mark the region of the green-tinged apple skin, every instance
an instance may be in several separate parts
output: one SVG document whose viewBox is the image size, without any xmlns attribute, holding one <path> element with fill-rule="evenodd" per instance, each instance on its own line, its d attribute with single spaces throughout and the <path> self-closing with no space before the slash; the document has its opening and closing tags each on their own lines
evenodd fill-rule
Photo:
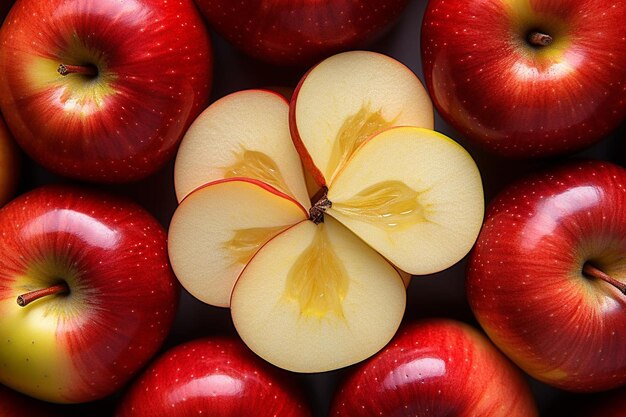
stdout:
<svg viewBox="0 0 626 417">
<path fill-rule="evenodd" d="M 5 124 L 0 114 L 0 207 L 8 202 L 15 192 L 18 184 L 19 174 L 21 163 L 21 156 L 19 150 Z"/>
<path fill-rule="evenodd" d="M 272 366 L 257 357 L 240 340 L 227 338 L 207 338 L 188 342 L 173 348 L 156 359 L 132 385 L 121 402 L 116 413 L 116 417 L 176 417 L 206 415 L 213 417 L 239 417 L 244 416 L 267 417 L 281 416 L 298 417 L 310 417 L 311 415 L 301 393 L 290 379 L 291 375 Z"/>
<path fill-rule="evenodd" d="M 339 51 L 362 46 L 372 40 L 395 22 L 408 3 L 407 0 L 248 0 L 234 2 L 230 0 L 195 0 L 198 7 L 213 27 L 236 47 L 245 53 L 258 59 L 277 65 L 307 65 Z"/>
<path fill-rule="evenodd" d="M 5 417 L 61 417 L 62 415 L 58 406 L 36 400 L 0 385 L 0 416 Z"/>
<path fill-rule="evenodd" d="M 600 391 L 623 385 L 626 381 L 626 297 L 616 287 L 586 271 L 590 264 L 619 281 L 626 280 L 626 169 L 608 162 L 592 161 L 575 161 L 523 179 L 506 189 L 490 203 L 482 230 L 470 257 L 466 282 L 469 302 L 477 319 L 495 344 L 525 371 L 535 378 L 562 389 L 574 391 Z"/>
<path fill-rule="evenodd" d="M 125 182 L 140 179 L 156 171 L 172 157 L 187 127 L 207 104 L 212 73 L 212 54 L 208 32 L 191 0 L 172 1 L 148 0 L 127 1 L 105 0 L 54 0 L 41 2 L 18 0 L 0 30 L 0 106 L 10 129 L 19 145 L 36 161 L 56 173 L 83 180 L 103 182 Z M 63 76 L 57 72 L 60 64 L 82 66 L 98 71 L 96 75 L 70 74 Z"/>
<path fill-rule="evenodd" d="M 39 399 L 60 403 L 74 403 L 90 401 L 105 397 L 120 389 L 157 351 L 170 329 L 177 307 L 179 288 L 169 264 L 166 249 L 166 236 L 162 227 L 148 212 L 131 202 L 99 192 L 60 186 L 48 186 L 36 189 L 15 199 L 0 210 L 0 313 L 0 383 Z M 68 292 L 41 297 L 22 307 L 16 301 L 18 296 L 63 283 L 68 287 Z"/>
<path fill-rule="evenodd" d="M 330 417 L 410 416 L 433 417 L 537 417 L 538 413 L 529 388 L 521 372 L 496 349 L 487 338 L 466 324 L 446 319 L 432 319 L 403 326 L 385 349 L 352 371 L 342 384 L 333 401 Z"/>
<path fill-rule="evenodd" d="M 519 158 L 548 156 L 577 151 L 599 141 L 618 126 L 626 115 L 626 19 L 626 1 L 585 0 L 525 1 L 519 0 L 430 0 L 424 16 L 421 36 L 422 58 L 426 83 L 435 104 L 444 119 L 479 146 L 500 155 Z M 532 45 L 527 38 L 534 30 L 553 39 L 547 46 Z"/>
</svg>

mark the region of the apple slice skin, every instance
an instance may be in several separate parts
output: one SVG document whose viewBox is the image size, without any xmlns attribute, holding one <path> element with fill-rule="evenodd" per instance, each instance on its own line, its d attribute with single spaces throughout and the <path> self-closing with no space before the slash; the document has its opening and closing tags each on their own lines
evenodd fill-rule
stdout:
<svg viewBox="0 0 626 417">
<path fill-rule="evenodd" d="M 283 230 L 308 218 L 308 212 L 291 197 L 260 181 L 246 178 L 231 178 L 208 183 L 187 195 L 176 210 L 171 221 L 168 234 L 168 251 L 173 270 L 183 287 L 199 300 L 211 305 L 222 307 L 229 307 L 233 287 L 241 272 L 259 247 Z M 244 245 L 238 244 L 238 238 Z"/>
<path fill-rule="evenodd" d="M 385 55 L 367 51 L 351 51 L 332 56 L 313 67 L 305 74 L 294 91 L 290 106 L 289 121 L 292 138 L 304 165 L 318 185 L 327 186 L 333 175 L 347 159 L 335 154 L 341 133 L 349 130 L 351 119 L 354 123 L 354 127 L 365 128 L 363 140 L 377 132 L 393 126 L 414 126 L 432 129 L 434 124 L 432 103 L 425 88 L 415 74 L 401 63 Z M 379 84 L 372 88 L 374 81 Z M 351 140 L 355 135 L 347 135 Z"/>
<path fill-rule="evenodd" d="M 129 201 L 77 188 L 49 186 L 36 189 L 19 197 L 0 210 L 0 241 L 3 249 L 0 258 L 0 383 L 37 398 L 52 402 L 65 403 L 87 402 L 107 396 L 123 386 L 131 377 L 157 350 L 169 331 L 178 303 L 179 286 L 169 266 L 166 249 L 166 236 L 162 227 L 149 213 Z M 21 308 L 15 301 L 18 295 L 57 284 L 61 278 L 70 287 L 67 295 L 47 296 Z"/>
<path fill-rule="evenodd" d="M 365 359 L 379 350 L 390 340 L 400 324 L 406 304 L 405 286 L 397 271 L 382 257 L 332 218 L 326 218 L 323 224 L 316 225 L 311 221 L 304 221 L 286 230 L 264 245 L 249 262 L 236 283 L 231 300 L 231 312 L 235 328 L 242 339 L 255 353 L 274 365 L 287 370 L 301 373 L 322 372 L 341 368 Z M 311 267 L 310 260 L 317 261 L 315 267 Z"/>
<path fill-rule="evenodd" d="M 157 358 L 129 389 L 117 410 L 115 417 L 175 417 L 205 415 L 213 417 L 236 417 L 247 416 L 270 417 L 280 416 L 299 417 L 310 417 L 311 414 L 303 398 L 302 394 L 292 382 L 290 375 L 269 365 L 251 352 L 239 340 L 227 338 L 207 338 L 193 341 L 174 347 Z"/>
<path fill-rule="evenodd" d="M 531 376 L 553 386 L 570 391 L 600 391 L 623 385 L 626 381 L 626 321 L 626 300 L 621 292 L 604 281 L 587 277 L 582 271 L 586 262 L 590 262 L 617 280 L 623 281 L 626 276 L 626 170 L 608 162 L 585 161 L 571 163 L 522 179 L 505 190 L 490 203 L 483 228 L 469 261 L 466 285 L 470 305 L 481 325 L 498 347 Z"/>
<path fill-rule="evenodd" d="M 329 417 L 416 416 L 425 417 L 537 417 L 538 413 L 529 388 L 521 373 L 492 345 L 488 339 L 466 324 L 446 319 L 433 319 L 402 326 L 389 344 L 379 353 L 353 370 L 341 385 L 334 399 Z"/>
<path fill-rule="evenodd" d="M 173 155 L 185 131 L 194 118 L 207 105 L 212 75 L 212 52 L 208 33 L 191 0 L 165 2 L 158 0 L 140 0 L 129 2 L 110 0 L 51 0 L 43 2 L 17 1 L 0 32 L 0 107 L 17 142 L 37 162 L 58 174 L 85 180 L 104 182 L 125 182 L 142 178 L 162 167 Z M 91 64 L 98 67 L 98 75 L 92 80 L 77 74 L 62 76 L 56 71 L 60 63 L 78 65 Z"/>
<path fill-rule="evenodd" d="M 444 119 L 479 146 L 498 154 L 513 157 L 540 157 L 576 151 L 599 141 L 618 126 L 626 115 L 624 92 L 626 76 L 626 45 L 623 41 L 626 34 L 623 23 L 626 19 L 626 2 L 613 2 L 609 8 L 604 0 L 583 0 L 573 3 L 568 0 L 545 1 L 465 0 L 457 1 L 431 0 L 423 19 L 421 42 L 425 80 L 434 102 Z M 553 44 L 543 47 L 533 47 L 525 40 L 529 33 L 540 28 L 553 37 Z"/>
<path fill-rule="evenodd" d="M 268 62 L 281 65 L 307 65 L 328 55 L 366 43 L 394 22 L 409 1 L 405 0 L 335 0 L 331 1 L 253 0 L 242 0 L 234 3 L 230 0 L 211 1 L 207 0 L 196 0 L 197 5 L 213 27 L 238 48 L 247 54 Z"/>
</svg>

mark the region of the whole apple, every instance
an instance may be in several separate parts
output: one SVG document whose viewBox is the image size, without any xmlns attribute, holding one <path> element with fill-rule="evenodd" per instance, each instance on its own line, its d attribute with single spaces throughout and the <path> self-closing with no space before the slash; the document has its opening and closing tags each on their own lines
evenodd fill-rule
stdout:
<svg viewBox="0 0 626 417">
<path fill-rule="evenodd" d="M 236 47 L 247 54 L 267 62 L 282 65 L 307 65 L 339 51 L 361 46 L 370 41 L 386 29 L 396 20 L 407 4 L 408 0 L 243 0 L 235 2 L 230 0 L 195 0 L 200 10 L 215 29 Z"/>
<path fill-rule="evenodd" d="M 139 179 L 153 173 L 172 157 L 187 127 L 207 103 L 211 79 L 212 57 L 208 33 L 191 0 L 170 1 L 150 0 L 119 1 L 115 0 L 17 0 L 0 32 L 0 107 L 19 145 L 37 162 L 59 174 L 85 180 L 107 182 L 122 182 Z"/>
<path fill-rule="evenodd" d="M 597 142 L 617 127 L 626 115 L 626 24 L 626 2 L 620 1 L 608 3 L 603 0 L 546 0 L 524 1 L 494 0 L 430 0 L 423 21 L 421 43 L 425 80 L 435 105 L 446 120 L 475 143 L 497 154 L 513 157 L 538 157 L 576 151 Z"/>
<path fill-rule="evenodd" d="M 433 319 L 411 324 L 402 328 L 386 348 L 353 371 L 342 385 L 333 402 L 330 416 L 355 417 L 396 416 L 446 417 L 526 417 L 539 416 L 529 388 L 521 373 L 490 343 L 488 339 L 466 324 L 446 319 Z"/>
<path fill-rule="evenodd" d="M 116 413 L 116 417 L 180 417 L 204 415 L 215 417 L 238 417 L 243 416 L 266 417 L 282 416 L 297 417 L 307 417 L 311 415 L 300 393 L 289 379 L 290 375 L 273 367 L 257 357 L 241 342 L 235 339 L 223 338 L 206 338 L 185 343 L 170 350 L 158 358 L 131 387 L 123 399 Z"/>
<path fill-rule="evenodd" d="M 97 192 L 57 186 L 49 186 L 36 189 L 15 199 L 0 210 L 0 367 L 0 383 L 37 398 L 58 403 L 86 402 L 107 396 L 122 387 L 138 369 L 144 365 L 160 346 L 169 330 L 176 310 L 179 287 L 168 263 L 165 232 L 159 223 L 147 212 L 131 202 Z"/>
<path fill-rule="evenodd" d="M 626 312 L 626 201 L 626 169 L 607 162 L 583 161 L 555 167 L 545 172 L 528 177 L 510 186 L 492 201 L 487 211 L 485 223 L 470 258 L 467 280 L 468 299 L 477 319 L 497 346 L 532 377 L 563 389 L 577 391 L 598 391 L 626 384 L 626 323 L 623 319 Z"/>
<path fill-rule="evenodd" d="M 18 184 L 20 166 L 21 164 L 21 156 L 19 150 L 5 124 L 0 114 L 0 206 L 5 204 L 14 194 Z"/>
</svg>

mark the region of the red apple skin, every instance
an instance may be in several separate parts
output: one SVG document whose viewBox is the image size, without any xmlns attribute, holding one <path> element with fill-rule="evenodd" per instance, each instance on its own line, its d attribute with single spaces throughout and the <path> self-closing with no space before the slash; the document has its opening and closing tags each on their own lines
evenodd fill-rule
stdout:
<svg viewBox="0 0 626 417">
<path fill-rule="evenodd" d="M 5 417 L 63 417 L 59 409 L 51 404 L 42 402 L 26 396 L 0 385 L 0 416 Z"/>
<path fill-rule="evenodd" d="M 373 39 L 391 25 L 405 8 L 409 0 L 241 0 L 235 2 L 231 0 L 194 0 L 208 21 L 216 30 L 236 47 L 245 53 L 258 59 L 277 65 L 309 65 L 323 58 L 344 50 L 362 46 Z"/>
<path fill-rule="evenodd" d="M 244 416 L 267 417 L 283 416 L 296 417 L 311 417 L 310 412 L 300 393 L 289 379 L 290 375 L 268 364 L 256 356 L 239 340 L 227 338 L 206 338 L 185 343 L 168 351 L 155 360 L 129 389 L 118 408 L 115 417 L 188 417 L 202 415 L 214 417 L 237 417 Z"/>
<path fill-rule="evenodd" d="M 105 397 L 119 389 L 156 353 L 169 331 L 177 308 L 179 287 L 170 267 L 166 249 L 166 235 L 161 225 L 146 211 L 132 202 L 99 192 L 60 186 L 46 186 L 34 190 L 15 199 L 0 210 L 0 313 L 0 330 L 8 326 L 3 321 L 47 311 L 43 316 L 39 331 L 27 336 L 32 337 L 33 351 L 24 351 L 24 357 L 17 358 L 11 354 L 11 344 L 20 337 L 16 334 L 0 334 L 0 382 L 33 397 L 60 403 L 74 403 L 90 401 Z M 27 275 L 36 276 L 42 283 L 65 280 L 71 292 L 60 299 L 50 295 L 21 308 L 15 301 L 20 292 L 20 284 Z M 49 365 L 42 362 L 51 357 L 56 351 L 59 355 L 51 359 L 58 363 L 67 363 L 61 375 L 47 374 L 42 377 L 52 385 L 54 381 L 63 381 L 67 384 L 58 386 L 58 393 L 43 395 L 36 381 L 22 377 L 35 369 Z M 42 346 L 42 352 L 34 351 L 49 328 L 56 346 Z M 70 270 L 76 273 L 59 276 L 44 265 L 56 264 L 59 270 Z M 31 331 L 30 322 L 16 328 L 20 332 Z M 24 309 L 24 315 L 17 314 L 14 309 Z"/>
<path fill-rule="evenodd" d="M 15 192 L 18 184 L 19 174 L 21 163 L 21 156 L 19 150 L 5 124 L 0 114 L 0 207 L 8 202 Z"/>
<path fill-rule="evenodd" d="M 626 25 L 626 3 L 621 1 L 608 4 L 603 0 L 572 0 L 528 1 L 536 13 L 526 18 L 510 11 L 509 0 L 430 0 L 424 16 L 421 37 L 423 68 L 427 87 L 436 106 L 443 118 L 476 144 L 494 153 L 509 157 L 540 157 L 577 151 L 598 141 L 616 128 L 626 115 Z M 528 33 L 538 28 L 555 40 L 551 46 L 534 48 L 524 40 Z"/>
<path fill-rule="evenodd" d="M 0 105 L 8 125 L 19 145 L 36 161 L 56 173 L 78 179 L 103 182 L 125 182 L 142 178 L 156 171 L 172 157 L 186 129 L 207 103 L 211 81 L 212 55 L 208 32 L 191 0 L 170 1 L 140 0 L 129 2 L 114 0 L 62 0 L 38 1 L 17 0 L 0 32 Z M 60 63 L 75 65 L 95 64 L 99 72 L 94 80 L 78 74 L 62 76 L 55 71 Z"/>
<path fill-rule="evenodd" d="M 528 417 L 539 416 L 529 388 L 521 373 L 481 334 L 466 324 L 446 319 L 433 319 L 404 326 L 384 349 L 371 359 L 356 368 L 343 383 L 333 401 L 330 417 L 412 416 L 427 417 Z"/>
<path fill-rule="evenodd" d="M 466 285 L 470 305 L 478 321 L 498 347 L 531 376 L 553 386 L 570 391 L 600 391 L 626 384 L 626 298 L 618 289 L 601 280 L 586 277 L 582 272 L 583 266 L 588 261 L 617 280 L 626 281 L 626 170 L 610 163 L 597 161 L 576 161 L 523 179 L 507 188 L 490 203 L 484 224 L 469 261 Z"/>
</svg>

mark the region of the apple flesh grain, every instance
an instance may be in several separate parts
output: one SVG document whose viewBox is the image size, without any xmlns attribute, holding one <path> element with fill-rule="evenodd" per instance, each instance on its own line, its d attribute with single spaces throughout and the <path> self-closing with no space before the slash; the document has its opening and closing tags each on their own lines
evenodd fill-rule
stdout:
<svg viewBox="0 0 626 417">
<path fill-rule="evenodd" d="M 122 182 L 140 179 L 155 171 L 172 157 L 189 124 L 205 106 L 208 100 L 212 59 L 209 35 L 191 0 L 164 2 L 160 0 L 140 0 L 129 2 L 113 0 L 61 0 L 39 1 L 18 0 L 0 30 L 0 107 L 18 143 L 37 162 L 59 174 L 85 180 L 107 182 Z"/>
<path fill-rule="evenodd" d="M 340 51 L 362 46 L 380 34 L 395 21 L 407 4 L 408 0 L 303 0 L 299 1 L 285 0 L 240 0 L 236 2 L 229 0 L 196 0 L 196 4 L 212 26 L 223 36 L 240 50 L 254 57 L 274 64 L 291 65 L 307 65 Z"/>
<path fill-rule="evenodd" d="M 528 386 L 521 373 L 482 335 L 468 325 L 450 320 L 439 319 L 410 324 L 401 329 L 388 346 L 372 358 L 354 370 L 342 384 L 333 401 L 330 417 L 412 416 L 429 417 L 537 417 L 538 413 Z"/>
<path fill-rule="evenodd" d="M 587 0 L 518 1 L 502 0 L 430 0 L 423 21 L 421 41 L 425 80 L 435 105 L 445 119 L 475 143 L 492 152 L 511 157 L 539 157 L 576 151 L 597 142 L 617 127 L 626 116 L 626 101 L 624 94 L 626 83 L 626 1 Z"/>
<path fill-rule="evenodd" d="M 43 187 L 21 196 L 0 210 L 0 310 L 0 382 L 28 395 L 51 402 L 66 403 L 87 402 L 107 396 L 123 386 L 130 378 L 157 350 L 167 334 L 173 320 L 178 299 L 178 286 L 169 265 L 166 250 L 166 236 L 160 224 L 147 212 L 130 202 L 98 193 L 63 187 Z"/>
<path fill-rule="evenodd" d="M 115 417 L 172 417 L 206 415 L 213 417 L 237 417 L 244 416 L 267 417 L 283 416 L 296 417 L 310 417 L 311 413 L 306 405 L 301 393 L 290 380 L 290 375 L 271 366 L 257 357 L 239 340 L 224 338 L 191 341 L 167 351 L 154 361 L 130 388 L 121 402 Z"/>
<path fill-rule="evenodd" d="M 4 205 L 14 195 L 18 182 L 21 157 L 19 150 L 5 124 L 0 114 L 0 206 Z"/>
<path fill-rule="evenodd" d="M 470 259 L 467 281 L 468 298 L 475 315 L 492 340 L 525 371 L 537 379 L 563 389 L 577 391 L 595 391 L 606 390 L 626 383 L 626 324 L 623 319 L 626 312 L 625 291 L 626 283 L 626 170 L 608 162 L 588 161 L 561 166 L 522 180 L 506 189 L 490 204 L 484 226 Z"/>
<path fill-rule="evenodd" d="M 206 303 L 230 308 L 237 332 L 255 353 L 277 366 L 296 372 L 320 372 L 347 366 L 373 355 L 391 339 L 402 319 L 407 299 L 402 275 L 434 273 L 455 263 L 469 251 L 482 224 L 483 198 L 480 176 L 472 158 L 454 141 L 422 126 L 433 127 L 432 107 L 421 83 L 409 69 L 388 57 L 368 52 L 350 52 L 331 57 L 310 70 L 298 87 L 290 107 L 283 97 L 269 91 L 253 90 L 232 94 L 214 103 L 192 124 L 180 147 L 175 166 L 176 191 L 181 202 L 172 219 L 169 231 L 169 254 L 175 274 L 190 293 Z M 322 192 L 309 200 L 301 164 L 311 171 Z"/>
</svg>

